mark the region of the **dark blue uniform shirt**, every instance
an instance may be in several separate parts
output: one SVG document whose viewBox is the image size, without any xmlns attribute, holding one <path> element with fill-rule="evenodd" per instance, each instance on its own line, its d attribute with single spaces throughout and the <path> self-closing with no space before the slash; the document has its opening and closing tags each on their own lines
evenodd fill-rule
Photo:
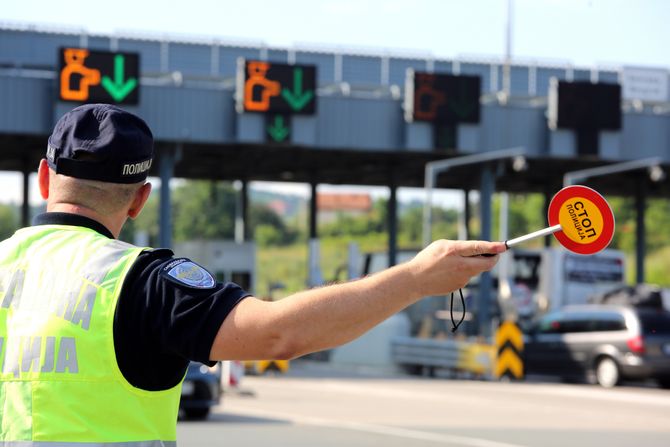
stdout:
<svg viewBox="0 0 670 447">
<path fill-rule="evenodd" d="M 114 323 L 114 342 L 118 365 L 125 378 L 134 386 L 146 390 L 163 390 L 174 386 L 182 379 L 191 360 L 210 364 L 209 353 L 215 337 L 223 321 L 237 303 L 250 294 L 234 283 L 217 283 L 214 287 L 206 289 L 196 288 L 168 279 L 160 270 L 175 259 L 170 249 L 155 249 L 141 253 L 125 278 L 117 306 Z M 56 224 L 90 228 L 107 237 L 113 238 L 112 232 L 96 221 L 80 215 L 64 213 L 43 213 L 34 218 L 34 225 Z"/>
</svg>

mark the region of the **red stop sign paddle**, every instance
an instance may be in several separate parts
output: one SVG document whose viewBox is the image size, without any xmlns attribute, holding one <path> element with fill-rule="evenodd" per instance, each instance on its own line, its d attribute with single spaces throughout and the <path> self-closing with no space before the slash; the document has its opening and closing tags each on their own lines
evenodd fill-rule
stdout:
<svg viewBox="0 0 670 447">
<path fill-rule="evenodd" d="M 599 193 L 592 189 L 581 185 L 574 185 L 563 188 L 553 197 L 547 214 L 550 227 L 504 242 L 508 248 L 534 238 L 553 234 L 560 243 L 567 249 L 573 252 L 586 255 L 597 253 L 607 247 L 611 241 L 614 233 L 615 223 L 614 215 L 608 203 Z"/>
</svg>

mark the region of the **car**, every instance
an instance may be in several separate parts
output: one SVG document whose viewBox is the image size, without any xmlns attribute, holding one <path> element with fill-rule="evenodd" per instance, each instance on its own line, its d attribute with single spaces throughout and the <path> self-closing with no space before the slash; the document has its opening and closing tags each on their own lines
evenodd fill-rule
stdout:
<svg viewBox="0 0 670 447">
<path fill-rule="evenodd" d="M 662 388 L 670 388 L 670 313 L 666 310 L 627 306 L 601 305 L 575 305 L 547 314 L 525 335 L 524 360 L 526 374 L 554 375 L 566 380 L 586 379 L 605 387 L 612 387 L 624 380 L 638 380 L 655 379 Z"/>
<path fill-rule="evenodd" d="M 180 413 L 187 419 L 205 419 L 209 414 L 212 407 L 219 404 L 222 392 L 221 383 L 221 369 L 220 362 L 214 366 L 210 367 L 201 363 L 191 362 L 188 367 L 186 375 L 182 385 L 180 405 Z"/>
</svg>

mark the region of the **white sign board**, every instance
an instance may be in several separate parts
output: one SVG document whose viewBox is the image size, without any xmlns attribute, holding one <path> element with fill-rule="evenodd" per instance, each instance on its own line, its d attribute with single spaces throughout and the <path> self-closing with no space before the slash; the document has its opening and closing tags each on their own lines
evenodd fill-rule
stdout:
<svg viewBox="0 0 670 447">
<path fill-rule="evenodd" d="M 624 100 L 639 100 L 647 102 L 666 102 L 669 98 L 669 85 L 668 70 L 664 69 L 645 68 L 635 67 L 624 67 L 622 73 L 622 95 Z"/>
</svg>

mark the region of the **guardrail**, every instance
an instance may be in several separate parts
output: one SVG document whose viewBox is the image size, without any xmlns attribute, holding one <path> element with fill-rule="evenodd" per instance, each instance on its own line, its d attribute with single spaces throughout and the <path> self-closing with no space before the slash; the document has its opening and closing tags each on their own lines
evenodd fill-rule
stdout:
<svg viewBox="0 0 670 447">
<path fill-rule="evenodd" d="M 392 341 L 392 358 L 394 363 L 404 368 L 410 373 L 434 376 L 439 369 L 455 375 L 466 374 L 473 377 L 490 379 L 492 375 L 495 356 L 495 347 L 491 345 L 459 340 L 444 340 L 424 339 L 409 337 L 394 337 Z"/>
</svg>

